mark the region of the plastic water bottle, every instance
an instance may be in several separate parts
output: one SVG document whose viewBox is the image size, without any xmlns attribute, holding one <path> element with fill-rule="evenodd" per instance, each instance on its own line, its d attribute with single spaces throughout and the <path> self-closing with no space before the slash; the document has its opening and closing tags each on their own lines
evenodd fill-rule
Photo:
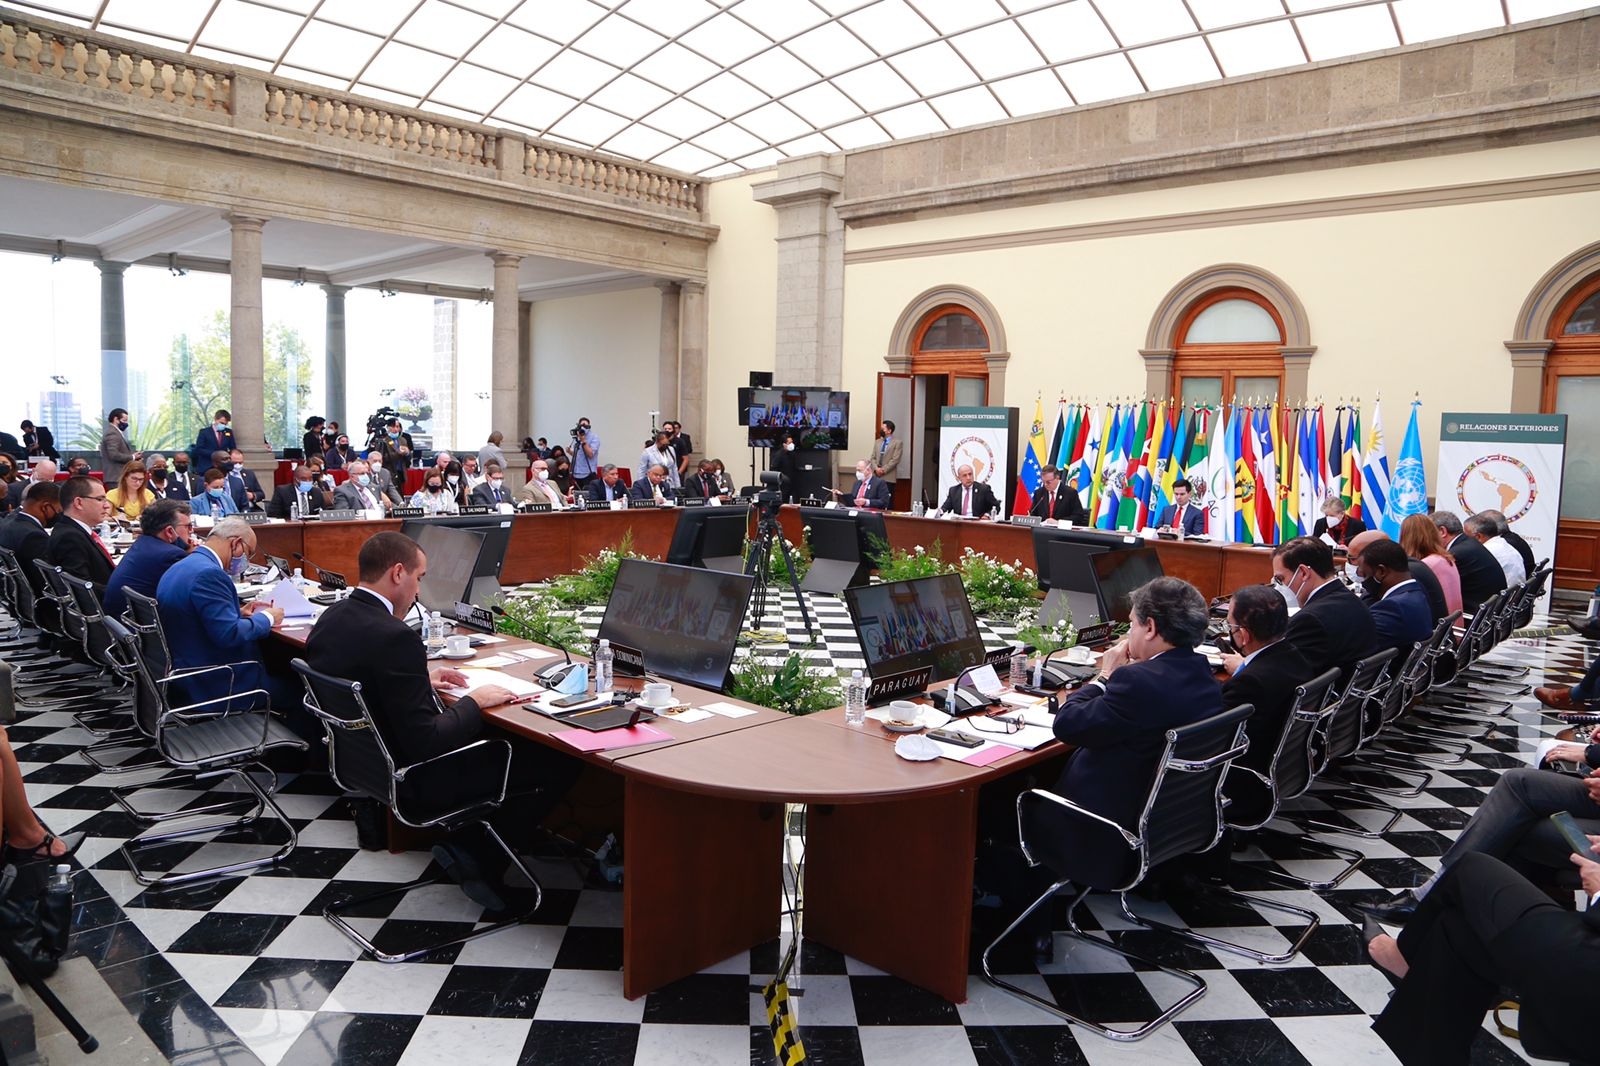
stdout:
<svg viewBox="0 0 1600 1066">
<path fill-rule="evenodd" d="M 441 612 L 433 611 L 425 620 L 425 642 L 430 653 L 442 651 L 446 645 Z"/>
<path fill-rule="evenodd" d="M 860 669 L 854 669 L 845 687 L 845 720 L 848 725 L 860 725 L 864 723 L 866 715 L 866 696 L 867 686 Z"/>
<path fill-rule="evenodd" d="M 59 864 L 54 868 L 54 872 L 46 890 L 51 893 L 71 891 L 71 867 L 66 864 Z"/>
<path fill-rule="evenodd" d="M 1027 683 L 1027 655 L 1022 645 L 1018 645 L 1011 656 L 1009 666 L 1009 684 L 1012 689 L 1018 689 Z"/>
<path fill-rule="evenodd" d="M 594 658 L 594 672 L 596 688 L 596 692 L 604 692 L 613 690 L 613 678 L 614 654 L 609 639 L 602 638 L 599 642 Z"/>
</svg>

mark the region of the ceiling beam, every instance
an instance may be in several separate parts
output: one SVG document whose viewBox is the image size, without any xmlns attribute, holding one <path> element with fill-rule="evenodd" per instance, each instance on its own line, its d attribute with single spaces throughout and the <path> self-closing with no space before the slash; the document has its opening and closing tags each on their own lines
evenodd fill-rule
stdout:
<svg viewBox="0 0 1600 1066">
<path fill-rule="evenodd" d="M 165 213 L 147 224 L 134 227 L 107 239 L 94 240 L 99 245 L 101 259 L 114 262 L 136 262 L 154 255 L 166 255 L 179 252 L 198 243 L 229 233 L 231 225 L 218 210 L 206 207 L 185 207 Z"/>
<path fill-rule="evenodd" d="M 332 269 L 327 273 L 331 282 L 338 285 L 359 286 L 400 276 L 421 269 L 469 259 L 480 260 L 485 264 L 485 280 L 489 280 L 491 272 L 482 251 L 449 246 L 423 245 L 415 247 L 422 249 L 405 254 L 383 257 Z"/>
</svg>

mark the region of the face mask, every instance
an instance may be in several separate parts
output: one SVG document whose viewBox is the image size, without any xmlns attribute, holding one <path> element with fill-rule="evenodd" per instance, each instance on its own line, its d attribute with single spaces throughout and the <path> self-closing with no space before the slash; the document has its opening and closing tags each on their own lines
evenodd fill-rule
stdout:
<svg viewBox="0 0 1600 1066">
<path fill-rule="evenodd" d="M 557 470 L 557 476 L 564 477 L 570 473 L 570 468 L 562 467 Z"/>
<path fill-rule="evenodd" d="M 228 430 L 228 423 L 218 422 L 214 426 L 216 433 L 220 435 Z"/>
<path fill-rule="evenodd" d="M 348 450 L 349 442 L 345 440 L 338 441 L 337 447 L 342 451 Z"/>
<path fill-rule="evenodd" d="M 312 487 L 312 480 L 297 480 L 296 486 L 298 492 L 303 494 L 311 491 Z"/>
<path fill-rule="evenodd" d="M 240 557 L 230 558 L 228 569 L 231 576 L 236 579 L 242 576 L 249 564 L 248 556 L 238 556 Z"/>
<path fill-rule="evenodd" d="M 490 486 L 494 489 L 498 490 L 500 488 L 503 479 L 497 477 L 488 479 Z"/>
<path fill-rule="evenodd" d="M 356 480 L 360 485 L 365 486 L 369 484 L 371 480 L 370 475 L 364 473 L 356 476 Z"/>
<path fill-rule="evenodd" d="M 122 430 L 127 430 L 130 424 L 129 420 L 124 419 L 118 421 L 117 426 Z"/>
<path fill-rule="evenodd" d="M 207 494 L 213 498 L 220 499 L 224 498 L 225 493 L 224 489 L 219 487 L 219 488 L 207 488 Z"/>
<path fill-rule="evenodd" d="M 165 468 L 158 468 L 150 472 L 150 480 L 157 483 L 165 482 L 167 476 L 167 472 Z"/>
<path fill-rule="evenodd" d="M 430 483 L 427 487 L 427 492 L 436 494 L 442 491 L 442 486 L 437 483 Z"/>
<path fill-rule="evenodd" d="M 397 439 L 399 435 L 398 431 L 392 430 L 388 434 L 391 440 Z"/>
<path fill-rule="evenodd" d="M 1375 578 L 1369 578 L 1360 582 L 1361 587 L 1368 598 L 1376 600 L 1382 597 L 1383 591 L 1381 586 Z M 1353 567 L 1350 570 L 1353 576 Z"/>
<path fill-rule="evenodd" d="M 791 442 L 786 442 L 783 446 L 785 451 L 791 451 L 791 452 L 795 449 L 795 445 Z"/>
<path fill-rule="evenodd" d="M 539 470 L 537 474 L 538 479 L 542 481 L 547 481 L 549 478 L 549 474 L 548 470 Z"/>
<path fill-rule="evenodd" d="M 1297 609 L 1300 605 L 1300 601 L 1296 593 L 1285 583 L 1279 582 L 1275 580 L 1273 584 L 1274 589 L 1285 599 L 1287 606 L 1291 609 Z"/>
<path fill-rule="evenodd" d="M 235 474 L 243 470 L 244 466 L 243 462 L 233 462 L 230 467 Z"/>
<path fill-rule="evenodd" d="M 456 475 L 451 475 L 446 479 L 451 486 L 456 486 L 459 482 L 459 477 Z"/>
<path fill-rule="evenodd" d="M 177 464 L 174 468 L 179 475 L 183 475 L 188 471 L 188 464 Z"/>
</svg>

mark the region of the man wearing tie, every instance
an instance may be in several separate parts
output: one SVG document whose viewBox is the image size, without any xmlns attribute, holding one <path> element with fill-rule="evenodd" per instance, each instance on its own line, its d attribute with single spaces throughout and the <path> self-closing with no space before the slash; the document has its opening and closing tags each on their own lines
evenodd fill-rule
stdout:
<svg viewBox="0 0 1600 1066">
<path fill-rule="evenodd" d="M 900 440 L 894 437 L 896 426 L 894 422 L 886 419 L 880 425 L 880 437 L 874 453 L 869 460 L 874 474 L 889 484 L 891 493 L 898 476 L 898 467 L 902 458 L 903 444 Z"/>
<path fill-rule="evenodd" d="M 510 501 L 510 496 L 503 488 L 503 474 L 501 466 L 491 460 L 486 466 L 487 477 L 484 482 L 473 489 L 469 497 L 469 502 L 474 505 L 484 505 L 495 507 Z"/>
<path fill-rule="evenodd" d="M 849 502 L 858 508 L 867 508 L 881 510 L 890 507 L 891 489 L 889 484 L 885 479 L 873 477 L 873 465 L 864 459 L 856 465 L 857 478 L 849 494 Z"/>
<path fill-rule="evenodd" d="M 1190 504 L 1191 484 L 1187 479 L 1180 478 L 1174 482 L 1173 493 L 1175 502 L 1162 509 L 1155 524 L 1162 529 L 1180 530 L 1184 536 L 1203 536 L 1206 532 L 1206 524 L 1205 513 L 1198 507 Z"/>
<path fill-rule="evenodd" d="M 698 464 L 696 473 L 689 476 L 685 481 L 683 494 L 693 497 L 699 497 L 708 501 L 714 498 L 721 498 L 722 490 L 717 478 L 714 460 L 703 459 Z"/>
<path fill-rule="evenodd" d="M 615 464 L 605 464 L 600 470 L 600 476 L 591 481 L 585 489 L 590 502 L 607 504 L 625 498 L 626 488 L 621 482 Z"/>
<path fill-rule="evenodd" d="M 631 499 L 641 501 L 653 501 L 659 503 L 663 501 L 666 493 L 672 491 L 668 479 L 668 470 L 665 465 L 657 463 L 648 468 L 645 478 L 634 483 L 629 493 Z"/>
<path fill-rule="evenodd" d="M 53 525 L 45 560 L 71 575 L 102 587 L 110 580 L 114 567 L 111 552 L 93 529 L 109 517 L 110 509 L 104 486 L 98 481 L 88 477 L 71 477 L 61 484 L 59 492 L 61 514 Z"/>
<path fill-rule="evenodd" d="M 335 508 L 342 509 L 366 510 L 374 508 L 389 509 L 390 502 L 374 488 L 369 465 L 366 461 L 358 460 L 348 466 L 350 477 L 335 490 Z"/>
<path fill-rule="evenodd" d="M 963 517 L 974 517 L 986 519 L 997 506 L 997 501 L 989 485 L 975 482 L 975 474 L 971 465 L 964 464 L 957 469 L 958 484 L 951 487 L 940 509 L 944 513 L 954 514 Z"/>
<path fill-rule="evenodd" d="M 1061 520 L 1076 523 L 1087 523 L 1087 515 L 1077 491 L 1062 481 L 1057 466 L 1047 464 L 1042 471 L 1042 485 L 1034 493 L 1028 514 L 1047 520 Z"/>
</svg>

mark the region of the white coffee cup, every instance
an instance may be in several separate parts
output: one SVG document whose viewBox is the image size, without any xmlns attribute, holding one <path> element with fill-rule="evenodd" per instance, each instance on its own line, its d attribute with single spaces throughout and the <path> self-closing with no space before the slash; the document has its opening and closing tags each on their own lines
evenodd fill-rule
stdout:
<svg viewBox="0 0 1600 1066">
<path fill-rule="evenodd" d="M 888 711 L 889 718 L 894 724 L 907 725 L 913 724 L 919 719 L 921 707 L 912 701 L 896 700 L 890 703 Z"/>
<path fill-rule="evenodd" d="M 659 707 L 669 705 L 672 701 L 672 689 L 670 684 L 664 683 L 648 683 L 643 686 L 639 700 L 642 705 L 650 707 Z"/>
<path fill-rule="evenodd" d="M 470 640 L 469 636 L 462 634 L 450 636 L 447 640 L 446 645 L 447 654 L 454 655 L 465 655 L 471 653 Z"/>
</svg>

